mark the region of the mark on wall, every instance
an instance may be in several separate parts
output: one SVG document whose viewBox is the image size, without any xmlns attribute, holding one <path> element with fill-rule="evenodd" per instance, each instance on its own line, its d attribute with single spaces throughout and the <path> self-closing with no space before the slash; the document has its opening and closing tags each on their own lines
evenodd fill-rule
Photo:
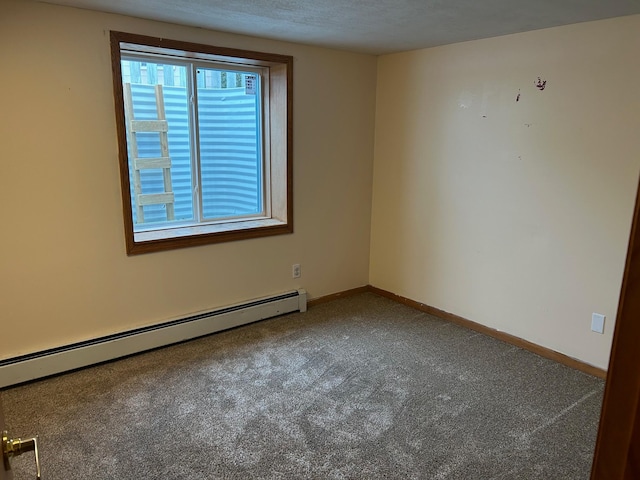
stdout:
<svg viewBox="0 0 640 480">
<path fill-rule="evenodd" d="M 458 104 L 459 102 L 459 107 L 463 109 L 468 109 L 473 104 L 474 100 L 473 94 L 469 92 L 463 92 L 459 95 Z"/>
<path fill-rule="evenodd" d="M 534 85 L 541 91 L 543 91 L 546 87 L 546 80 L 542 80 L 541 77 L 538 77 L 536 82 L 534 82 Z"/>
<path fill-rule="evenodd" d="M 519 102 L 521 96 L 520 89 L 519 90 L 516 98 L 516 102 Z"/>
</svg>

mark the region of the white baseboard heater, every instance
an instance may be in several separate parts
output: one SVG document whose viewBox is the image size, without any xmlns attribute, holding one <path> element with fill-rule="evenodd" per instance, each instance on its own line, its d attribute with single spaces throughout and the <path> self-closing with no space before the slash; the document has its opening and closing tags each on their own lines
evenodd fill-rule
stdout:
<svg viewBox="0 0 640 480">
<path fill-rule="evenodd" d="M 242 325 L 296 311 L 305 312 L 307 308 L 307 293 L 301 289 L 292 292 L 266 297 L 205 312 L 151 326 L 141 328 L 21 356 L 0 361 L 0 388 L 9 386 L 65 372 L 160 347 L 192 339 Z"/>
</svg>

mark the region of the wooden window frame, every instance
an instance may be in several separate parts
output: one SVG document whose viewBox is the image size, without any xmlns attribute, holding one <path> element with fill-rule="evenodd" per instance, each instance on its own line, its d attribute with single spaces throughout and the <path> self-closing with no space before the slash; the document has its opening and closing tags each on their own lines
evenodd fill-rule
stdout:
<svg viewBox="0 0 640 480">
<path fill-rule="evenodd" d="M 293 233 L 293 175 L 292 171 L 293 157 L 293 105 L 292 101 L 293 87 L 293 56 L 251 51 L 193 43 L 115 31 L 110 31 L 110 38 L 114 97 L 126 251 L 128 255 L 133 255 L 217 243 L 284 234 Z M 208 224 L 198 224 L 193 226 L 138 232 L 134 232 L 130 186 L 129 165 L 121 65 L 121 50 L 128 45 L 140 52 L 155 54 L 168 52 L 180 58 L 196 59 L 249 65 L 267 68 L 269 73 L 269 83 L 268 96 L 264 99 L 268 104 L 268 118 L 263 119 L 269 124 L 269 138 L 265 140 L 270 156 L 269 171 L 270 183 L 264 187 L 270 196 L 271 211 L 269 218 L 225 221 Z"/>
</svg>

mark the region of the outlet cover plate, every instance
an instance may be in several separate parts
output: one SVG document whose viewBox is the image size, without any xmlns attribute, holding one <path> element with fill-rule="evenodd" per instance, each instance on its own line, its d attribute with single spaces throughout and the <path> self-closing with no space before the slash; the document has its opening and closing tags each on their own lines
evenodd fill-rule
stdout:
<svg viewBox="0 0 640 480">
<path fill-rule="evenodd" d="M 292 278 L 300 278 L 301 274 L 301 268 L 300 264 L 295 264 L 293 265 L 292 266 Z"/>
<path fill-rule="evenodd" d="M 596 313 L 593 313 L 592 316 L 591 330 L 594 332 L 598 333 L 603 334 L 604 332 L 605 315 L 600 314 Z"/>
</svg>

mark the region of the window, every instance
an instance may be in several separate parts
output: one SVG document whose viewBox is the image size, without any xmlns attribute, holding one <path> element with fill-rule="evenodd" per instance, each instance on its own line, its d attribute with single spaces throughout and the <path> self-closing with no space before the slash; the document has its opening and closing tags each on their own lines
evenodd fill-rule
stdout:
<svg viewBox="0 0 640 480">
<path fill-rule="evenodd" d="M 133 254 L 292 232 L 292 57 L 188 43 L 111 31 L 111 44 L 122 195 L 127 253 Z"/>
</svg>

